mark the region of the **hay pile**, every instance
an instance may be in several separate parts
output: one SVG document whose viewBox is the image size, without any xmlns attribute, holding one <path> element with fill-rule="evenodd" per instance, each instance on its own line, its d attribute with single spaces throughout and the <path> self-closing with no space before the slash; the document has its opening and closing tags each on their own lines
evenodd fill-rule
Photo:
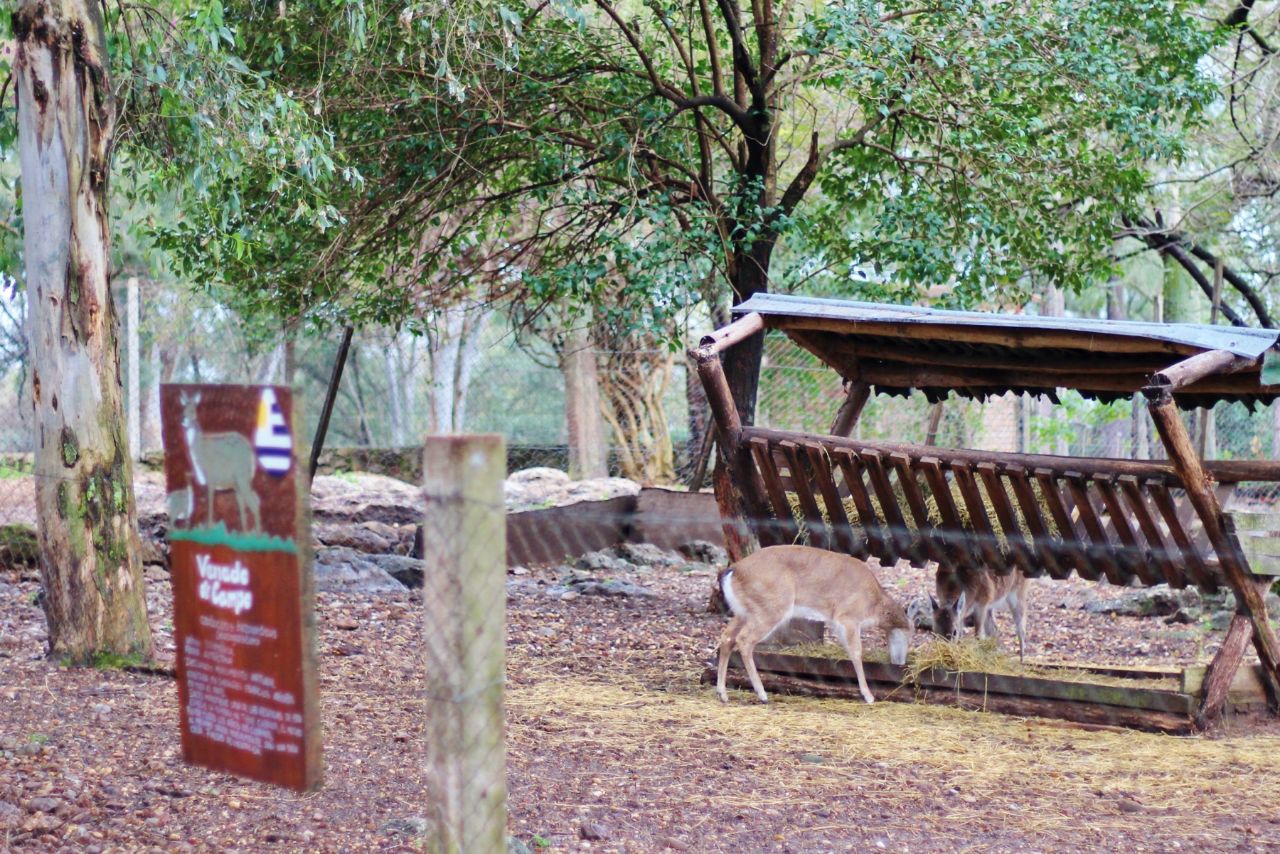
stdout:
<svg viewBox="0 0 1280 854">
<path fill-rule="evenodd" d="M 1179 686 L 1172 680 L 1153 675 L 1149 678 L 1120 677 L 1081 669 L 1039 666 L 1034 663 L 1019 661 L 1016 656 L 999 648 L 994 639 L 967 637 L 954 641 L 934 637 L 909 652 L 903 679 L 905 683 L 917 683 L 921 675 L 933 668 L 960 673 L 979 673 L 1040 678 L 1121 686 L 1166 689 L 1175 689 Z M 845 661 L 848 657 L 844 648 L 836 644 L 803 644 L 790 646 L 777 650 L 783 654 Z M 872 648 L 864 652 L 864 662 L 887 663 L 887 650 Z"/>
</svg>

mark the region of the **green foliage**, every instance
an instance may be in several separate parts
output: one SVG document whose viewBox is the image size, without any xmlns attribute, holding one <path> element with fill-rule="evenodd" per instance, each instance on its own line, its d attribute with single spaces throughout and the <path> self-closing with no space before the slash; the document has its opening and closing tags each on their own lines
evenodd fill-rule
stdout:
<svg viewBox="0 0 1280 854">
<path fill-rule="evenodd" d="M 1122 399 L 1107 403 L 1086 399 L 1075 390 L 1066 390 L 1059 395 L 1059 403 L 1050 416 L 1032 416 L 1030 428 L 1032 436 L 1038 443 L 1052 446 L 1061 441 L 1069 444 L 1078 440 L 1081 428 L 1095 428 L 1130 417 L 1132 403 L 1128 399 Z"/>
</svg>

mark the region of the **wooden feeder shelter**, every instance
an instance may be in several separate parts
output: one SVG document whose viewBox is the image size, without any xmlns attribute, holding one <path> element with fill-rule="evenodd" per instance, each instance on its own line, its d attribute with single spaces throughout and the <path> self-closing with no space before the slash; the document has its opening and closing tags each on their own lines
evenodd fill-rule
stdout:
<svg viewBox="0 0 1280 854">
<path fill-rule="evenodd" d="M 1268 404 L 1280 396 L 1280 386 L 1264 383 L 1264 363 L 1279 358 L 1278 331 L 1221 326 L 1133 322 L 939 310 L 759 293 L 735 308 L 735 321 L 708 336 L 692 352 L 717 428 L 723 456 L 716 487 L 732 558 L 753 547 L 798 542 L 891 563 L 903 558 L 920 567 L 929 561 L 956 573 L 1021 571 L 1029 577 L 1104 579 L 1114 584 L 1232 589 L 1238 610 L 1205 678 L 1197 719 L 1201 725 L 1219 714 L 1250 639 L 1258 653 L 1268 704 L 1275 711 L 1280 694 L 1280 646 L 1266 614 L 1265 593 L 1280 571 L 1280 542 L 1267 515 L 1233 512 L 1232 498 L 1241 483 L 1280 482 L 1280 461 L 1204 461 L 1196 451 L 1178 409 L 1212 406 L 1219 401 Z M 992 452 L 852 439 L 851 432 L 870 394 L 922 393 L 932 402 L 952 394 L 981 400 L 1010 392 L 1043 395 L 1054 401 L 1062 388 L 1102 402 L 1144 394 L 1168 460 L 1139 460 Z M 768 329 L 777 329 L 842 376 L 847 392 L 827 435 L 785 431 L 744 424 L 721 367 L 720 353 Z"/>
</svg>

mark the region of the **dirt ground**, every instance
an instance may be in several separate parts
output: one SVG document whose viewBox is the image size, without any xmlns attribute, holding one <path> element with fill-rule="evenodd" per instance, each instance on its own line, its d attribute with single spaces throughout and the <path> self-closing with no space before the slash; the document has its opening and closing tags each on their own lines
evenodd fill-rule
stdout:
<svg viewBox="0 0 1280 854">
<path fill-rule="evenodd" d="M 552 569 L 513 577 L 509 603 L 508 725 L 510 833 L 536 850 L 752 852 L 899 851 L 1280 851 L 1280 727 L 1251 725 L 1200 739 L 1085 730 L 1048 722 L 900 703 L 856 703 L 780 697 L 766 707 L 735 691 L 725 707 L 698 680 L 722 621 L 704 610 L 711 575 L 654 568 L 630 578 L 658 594 L 652 597 L 556 599 L 543 591 L 557 580 Z M 180 763 L 175 682 L 166 676 L 62 668 L 44 658 L 44 628 L 33 579 L 0 569 L 0 849 L 27 851 L 417 851 L 413 819 L 423 814 L 420 605 L 413 594 L 319 596 L 321 691 L 327 782 L 320 792 L 297 796 Z M 1040 658 L 1104 662 L 1185 663 L 1208 658 L 1220 637 L 1202 627 L 1087 614 L 1077 607 L 1088 582 L 1037 582 L 1032 595 L 1031 651 Z M 169 586 L 162 573 L 151 570 L 149 595 L 159 657 L 172 661 Z M 882 571 L 882 579 L 903 598 L 924 588 L 922 571 Z"/>
</svg>

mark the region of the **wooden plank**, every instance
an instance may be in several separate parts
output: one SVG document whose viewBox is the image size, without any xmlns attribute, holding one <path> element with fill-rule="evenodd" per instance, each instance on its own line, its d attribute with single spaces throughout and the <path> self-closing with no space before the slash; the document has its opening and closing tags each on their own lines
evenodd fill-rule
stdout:
<svg viewBox="0 0 1280 854">
<path fill-rule="evenodd" d="M 875 451 L 867 450 L 860 455 L 878 499 L 883 517 L 887 527 L 887 540 L 892 542 L 894 558 L 910 557 L 913 536 L 905 521 L 884 467 L 880 454 Z"/>
<path fill-rule="evenodd" d="M 976 468 L 990 498 L 1012 558 L 1020 571 L 1028 578 L 1043 573 L 1032 561 L 1030 550 L 1003 485 L 999 470 L 993 463 L 981 463 Z"/>
<path fill-rule="evenodd" d="M 848 489 L 864 533 L 869 553 L 878 558 L 884 558 L 886 554 L 883 529 L 874 511 L 863 480 L 861 460 L 852 452 L 846 449 L 837 449 L 833 456 L 841 470 L 845 485 Z"/>
<path fill-rule="evenodd" d="M 1196 708 L 1195 698 L 1178 690 L 1167 690 L 1106 683 L 1065 680 L 1045 677 L 971 672 L 957 672 L 935 668 L 919 674 L 918 682 L 922 687 L 1063 700 L 1086 704 L 1096 704 L 1190 715 Z M 833 680 L 850 681 L 856 685 L 856 673 L 848 659 L 758 652 L 754 655 L 758 671 L 765 672 L 809 676 Z M 881 662 L 863 661 L 866 678 L 884 683 L 900 684 L 906 672 L 904 667 Z M 732 662 L 738 664 L 736 655 Z"/>
<path fill-rule="evenodd" d="M 798 541 L 799 530 L 784 490 L 781 478 L 774 461 L 772 449 L 765 439 L 752 437 L 748 442 L 757 468 L 761 475 L 766 495 L 773 508 L 773 519 L 761 519 L 759 535 L 762 541 L 771 544 L 793 544 Z"/>
<path fill-rule="evenodd" d="M 934 457 L 949 464 L 960 462 L 975 464 L 988 461 L 1004 466 L 1019 466 L 1029 471 L 1042 468 L 1061 476 L 1066 470 L 1087 471 L 1090 475 L 1107 474 L 1116 476 L 1128 474 L 1144 479 L 1160 478 L 1170 485 L 1181 485 L 1174 468 L 1168 461 L 1066 456 L 938 448 L 919 444 L 850 439 L 800 431 L 787 431 L 754 426 L 742 428 L 745 435 L 762 437 L 774 441 L 817 441 L 830 449 L 845 448 L 859 452 L 864 449 L 873 449 L 885 454 L 900 452 L 917 459 L 925 455 Z M 1280 460 L 1224 461 L 1207 462 L 1204 467 L 1221 484 L 1245 481 L 1280 482 Z"/>
<path fill-rule="evenodd" d="M 1164 581 L 1173 588 L 1184 588 L 1187 584 L 1187 578 L 1178 565 L 1172 558 L 1165 540 L 1145 500 L 1138 479 L 1131 476 L 1121 476 L 1117 481 L 1146 541 L 1148 554 Z"/>
<path fill-rule="evenodd" d="M 980 571 L 980 563 L 971 550 L 971 539 L 961 520 L 958 510 L 955 504 L 944 472 L 938 459 L 926 456 L 919 459 L 918 467 L 924 474 L 938 508 L 942 523 L 943 544 L 946 550 L 952 557 L 951 564 L 963 571 Z"/>
<path fill-rule="evenodd" d="M 1141 546 L 1131 524 L 1128 513 L 1109 478 L 1104 475 L 1093 479 L 1094 486 L 1101 498 L 1123 550 L 1117 555 L 1121 564 L 1129 571 L 1137 575 L 1144 585 L 1149 586 L 1160 583 L 1163 579 L 1153 561 L 1148 561 L 1145 549 Z"/>
<path fill-rule="evenodd" d="M 1122 586 L 1127 585 L 1132 576 L 1116 560 L 1111 543 L 1106 536 L 1099 518 L 1088 493 L 1088 484 L 1081 472 L 1068 472 L 1063 478 L 1074 501 L 1081 522 L 1088 538 L 1086 545 L 1086 553 L 1091 564 L 1099 568 L 1111 583 Z"/>
<path fill-rule="evenodd" d="M 1013 569 L 1000 552 L 997 540 L 972 472 L 965 466 L 952 466 L 951 469 L 969 513 L 970 526 L 976 541 L 977 548 L 982 557 L 987 569 L 999 575 L 1008 575 Z"/>
<path fill-rule="evenodd" d="M 1100 576 L 1087 558 L 1084 544 L 1074 521 L 1064 502 L 1056 476 L 1052 471 L 1045 469 L 1035 469 L 1034 475 L 1044 503 L 1049 509 L 1061 538 L 1061 551 L 1059 555 L 1059 562 L 1076 570 L 1080 577 L 1090 580 L 1095 580 Z"/>
<path fill-rule="evenodd" d="M 936 561 L 940 566 L 952 568 L 950 558 L 937 536 L 937 532 L 933 523 L 929 516 L 927 507 L 913 468 L 911 458 L 904 454 L 896 453 L 888 456 L 889 463 L 897 473 L 897 478 L 916 525 L 917 536 L 915 552 L 923 559 Z"/>
<path fill-rule="evenodd" d="M 1194 730 L 1190 717 L 1180 714 L 1049 699 L 972 692 L 952 689 L 883 685 L 868 678 L 869 686 L 879 701 L 920 702 L 1009 715 L 1021 718 L 1033 717 L 1066 721 L 1084 728 L 1113 730 L 1119 727 L 1170 734 L 1188 734 Z M 775 693 L 861 701 L 858 686 L 770 673 L 760 675 L 766 690 Z M 738 689 L 750 690 L 750 682 L 744 673 L 731 670 L 726 679 L 728 686 Z M 702 676 L 703 684 L 714 684 L 715 670 L 709 667 Z"/>
<path fill-rule="evenodd" d="M 1055 553 L 1055 541 L 1049 532 L 1033 490 L 1026 470 L 1020 467 L 1009 467 L 1006 473 L 1020 507 L 1038 558 L 1038 565 L 1054 579 L 1064 579 L 1069 576 L 1071 570 L 1069 566 L 1064 566 L 1059 562 Z"/>
<path fill-rule="evenodd" d="M 803 446 L 827 511 L 831 526 L 834 548 L 846 554 L 853 554 L 859 544 L 856 538 L 835 485 L 832 470 L 833 461 L 821 445 L 807 444 Z"/>
<path fill-rule="evenodd" d="M 809 475 L 803 464 L 799 446 L 791 442 L 783 442 L 778 445 L 787 460 L 792 479 L 792 484 L 805 519 L 809 545 L 823 549 L 831 549 L 831 539 L 813 493 Z"/>
<path fill-rule="evenodd" d="M 1176 549 L 1172 556 L 1173 560 L 1181 562 L 1187 574 L 1200 588 L 1215 592 L 1219 585 L 1210 573 L 1199 550 L 1194 548 L 1178 514 L 1172 495 L 1162 481 L 1146 481 L 1146 490 L 1164 521 Z"/>
<path fill-rule="evenodd" d="M 1254 532 L 1236 532 L 1237 540 L 1246 559 L 1251 574 L 1258 576 L 1280 577 L 1280 537 L 1273 533 Z"/>
<path fill-rule="evenodd" d="M 1228 686 L 1228 697 L 1232 700 L 1240 702 L 1265 702 L 1266 697 L 1261 666 L 1257 664 L 1245 664 L 1240 667 Z M 1180 691 L 1193 696 L 1201 696 L 1209 669 L 1205 666 L 1192 666 L 1184 669 L 1180 675 Z M 1246 644 L 1249 637 L 1246 632 Z"/>
</svg>

